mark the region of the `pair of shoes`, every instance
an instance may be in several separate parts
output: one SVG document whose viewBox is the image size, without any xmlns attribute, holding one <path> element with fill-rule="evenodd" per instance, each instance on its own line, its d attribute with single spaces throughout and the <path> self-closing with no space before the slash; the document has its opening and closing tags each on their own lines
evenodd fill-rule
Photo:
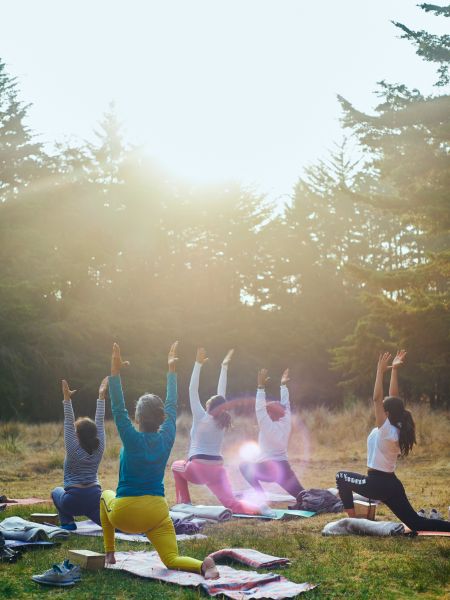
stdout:
<svg viewBox="0 0 450 600">
<path fill-rule="evenodd" d="M 64 524 L 60 524 L 59 528 L 69 531 L 73 531 L 77 530 L 77 526 L 75 522 L 71 522 L 73 523 Z"/>
<path fill-rule="evenodd" d="M 423 508 L 418 511 L 417 512 L 418 516 L 431 519 L 437 519 L 441 520 L 442 519 L 442 515 L 441 514 L 438 510 L 434 508 L 429 511 L 429 513 L 424 509 Z"/>
<path fill-rule="evenodd" d="M 54 564 L 52 568 L 45 572 L 39 575 L 33 575 L 32 580 L 40 584 L 63 587 L 73 586 L 77 582 L 81 580 L 81 574 L 80 567 L 71 563 L 67 559 L 62 563 Z"/>
</svg>

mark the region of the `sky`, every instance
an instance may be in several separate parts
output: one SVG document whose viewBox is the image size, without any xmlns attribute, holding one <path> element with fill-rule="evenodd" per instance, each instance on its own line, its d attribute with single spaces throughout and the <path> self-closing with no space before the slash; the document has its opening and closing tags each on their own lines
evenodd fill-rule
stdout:
<svg viewBox="0 0 450 600">
<path fill-rule="evenodd" d="M 343 136 L 339 121 L 340 107 L 335 95 L 341 94 L 362 111 L 371 111 L 378 101 L 374 93 L 377 81 L 401 82 L 427 93 L 435 92 L 435 65 L 421 61 L 408 41 L 399 39 L 400 31 L 392 25 L 391 20 L 403 22 L 412 28 L 444 33 L 446 22 L 417 8 L 417 0 L 159 0 L 18 0 L 3 3 L 0 54 L 11 75 L 18 77 L 22 100 L 32 103 L 28 123 L 47 144 L 68 139 L 93 139 L 93 130 L 113 100 L 127 140 L 142 147 L 143 152 L 169 173 L 197 184 L 234 180 L 253 187 L 275 200 L 287 199 L 303 170 L 325 155 Z"/>
</svg>

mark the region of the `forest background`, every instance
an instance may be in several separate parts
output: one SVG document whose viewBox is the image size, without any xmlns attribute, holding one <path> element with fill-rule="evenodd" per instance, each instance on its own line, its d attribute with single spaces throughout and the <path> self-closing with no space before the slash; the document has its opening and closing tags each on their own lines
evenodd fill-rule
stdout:
<svg viewBox="0 0 450 600">
<path fill-rule="evenodd" d="M 377 85 L 379 102 L 373 115 L 361 113 L 347 98 L 337 97 L 342 107 L 343 140 L 331 154 L 301 174 L 290 199 L 281 208 L 253 190 L 238 184 L 201 186 L 185 184 L 165 174 L 124 139 L 114 106 L 102 117 L 94 143 L 56 144 L 53 153 L 42 145 L 27 124 L 28 105 L 21 97 L 19 83 L 0 59 L 0 419 L 53 420 L 62 377 L 77 389 L 78 410 L 88 412 L 100 381 L 108 372 L 112 341 L 118 341 L 131 366 L 126 376 L 126 393 L 130 402 L 146 389 L 163 395 L 166 353 L 171 341 L 180 340 L 180 403 L 186 404 L 188 379 L 198 345 L 206 346 L 210 359 L 202 384 L 205 395 L 214 392 L 220 361 L 229 347 L 236 349 L 228 395 L 243 398 L 254 395 L 257 368 L 266 366 L 272 375 L 274 395 L 281 370 L 290 366 L 293 404 L 338 409 L 370 396 L 377 354 L 382 350 L 408 349 L 408 360 L 402 375 L 402 393 L 409 402 L 428 402 L 433 407 L 447 408 L 450 401 L 449 287 L 450 167 L 450 36 L 410 30 L 405 24 L 394 23 L 403 37 L 415 46 L 419 59 L 437 64 L 436 94 L 424 97 L 419 90 L 383 81 Z M 450 17 L 450 8 L 423 3 L 420 8 L 442 19 Z"/>
</svg>

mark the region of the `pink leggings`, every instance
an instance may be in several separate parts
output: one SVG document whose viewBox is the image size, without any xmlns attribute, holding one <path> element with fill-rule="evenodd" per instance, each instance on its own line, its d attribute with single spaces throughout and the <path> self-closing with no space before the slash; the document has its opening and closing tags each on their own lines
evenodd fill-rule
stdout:
<svg viewBox="0 0 450 600">
<path fill-rule="evenodd" d="M 234 497 L 230 481 L 226 470 L 222 464 L 213 461 L 207 462 L 200 460 L 194 459 L 190 461 L 180 460 L 173 463 L 171 468 L 174 476 L 175 481 L 176 497 L 177 503 L 191 503 L 191 498 L 189 493 L 188 482 L 207 486 L 211 492 L 215 495 L 222 505 L 230 509 L 233 513 L 242 514 L 260 514 L 259 508 L 246 502 L 240 501 Z"/>
</svg>

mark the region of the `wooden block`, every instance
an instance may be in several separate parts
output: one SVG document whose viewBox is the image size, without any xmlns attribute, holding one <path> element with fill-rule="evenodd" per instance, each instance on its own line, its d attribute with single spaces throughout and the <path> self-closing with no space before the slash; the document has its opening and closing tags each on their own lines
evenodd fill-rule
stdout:
<svg viewBox="0 0 450 600">
<path fill-rule="evenodd" d="M 365 501 L 356 500 L 354 501 L 355 515 L 356 518 L 365 518 L 371 520 L 375 520 L 376 509 L 376 505 Z"/>
<path fill-rule="evenodd" d="M 105 564 L 105 554 L 95 552 L 88 550 L 69 550 L 69 556 L 70 560 L 77 564 L 81 567 L 90 570 L 96 570 L 103 569 Z"/>
<path fill-rule="evenodd" d="M 60 522 L 59 523 L 59 518 L 57 513 L 32 513 L 28 519 L 32 521 L 38 523 L 42 523 L 42 524 L 46 523 L 59 526 Z"/>
</svg>

